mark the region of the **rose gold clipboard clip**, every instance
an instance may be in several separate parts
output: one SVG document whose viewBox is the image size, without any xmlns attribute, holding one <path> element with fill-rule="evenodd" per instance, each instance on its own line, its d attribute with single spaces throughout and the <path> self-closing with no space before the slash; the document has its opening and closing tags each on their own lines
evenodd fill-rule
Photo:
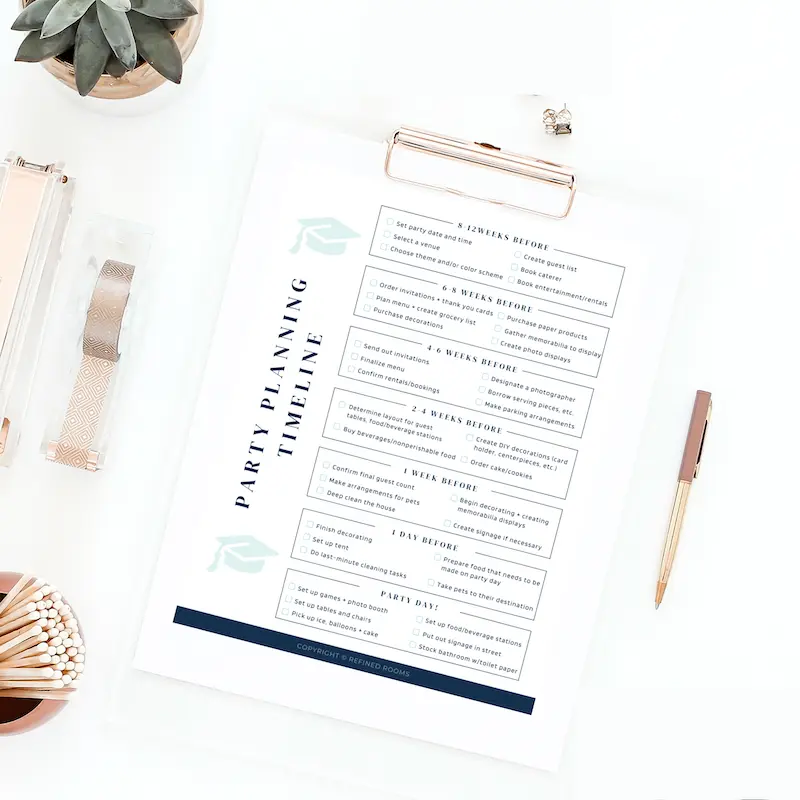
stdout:
<svg viewBox="0 0 800 800">
<path fill-rule="evenodd" d="M 471 199 L 475 199 L 554 219 L 564 219 L 569 213 L 573 205 L 576 189 L 576 179 L 574 171 L 567 167 L 533 157 L 509 152 L 490 144 L 466 141 L 414 128 L 402 127 L 393 133 L 389 140 L 384 170 L 387 177 L 404 183 L 447 192 Z M 564 208 L 560 213 L 553 213 L 500 200 L 470 194 L 448 186 L 432 184 L 401 177 L 390 170 L 395 148 L 406 148 L 412 151 L 500 171 L 566 190 L 568 194 Z"/>
</svg>

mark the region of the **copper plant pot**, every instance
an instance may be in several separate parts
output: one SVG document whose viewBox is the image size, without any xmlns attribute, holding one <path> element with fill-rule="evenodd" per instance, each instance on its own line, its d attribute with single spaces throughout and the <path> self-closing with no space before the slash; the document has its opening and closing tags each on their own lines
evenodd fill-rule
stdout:
<svg viewBox="0 0 800 800">
<path fill-rule="evenodd" d="M 146 62 L 118 79 L 106 74 L 103 75 L 89 96 L 108 100 L 129 99 L 144 95 L 163 85 L 167 80 Z M 188 19 L 185 24 L 173 34 L 185 64 L 195 48 L 203 25 L 205 0 L 194 0 L 194 4 L 198 11 L 197 15 Z M 42 66 L 59 81 L 77 92 L 74 65 L 57 58 L 53 58 L 42 62 Z M 22 9 L 34 0 L 21 0 Z"/>
<path fill-rule="evenodd" d="M 44 724 L 62 711 L 68 701 L 0 698 L 0 737 L 28 732 Z M 22 575 L 14 572 L 0 572 L 0 599 L 13 588 Z"/>
</svg>

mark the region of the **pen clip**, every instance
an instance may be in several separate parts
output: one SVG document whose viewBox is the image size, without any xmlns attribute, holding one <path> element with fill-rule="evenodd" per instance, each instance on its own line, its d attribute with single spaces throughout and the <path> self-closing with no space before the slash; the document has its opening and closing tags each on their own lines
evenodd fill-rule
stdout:
<svg viewBox="0 0 800 800">
<path fill-rule="evenodd" d="M 695 479 L 698 477 L 700 468 L 701 460 L 703 452 L 706 435 L 711 415 L 711 403 L 709 402 L 708 412 L 706 417 L 699 447 L 693 475 Z"/>
</svg>

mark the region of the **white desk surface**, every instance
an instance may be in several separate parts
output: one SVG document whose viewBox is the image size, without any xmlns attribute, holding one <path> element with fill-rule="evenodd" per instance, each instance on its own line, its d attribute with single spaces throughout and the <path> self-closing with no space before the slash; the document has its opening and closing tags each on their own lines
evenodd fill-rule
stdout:
<svg viewBox="0 0 800 800">
<path fill-rule="evenodd" d="M 33 570 L 67 589 L 92 642 L 92 671 L 75 707 L 35 734 L 0 741 L 0 796 L 21 797 L 40 780 L 60 797 L 161 797 L 183 790 L 198 798 L 251 788 L 274 800 L 504 797 L 544 800 L 797 799 L 800 692 L 797 580 L 800 551 L 796 510 L 800 435 L 792 414 L 797 413 L 797 135 L 793 30 L 777 4 L 740 13 L 734 5 L 719 11 L 681 0 L 667 8 L 642 2 L 572 3 L 573 39 L 538 4 L 495 3 L 502 13 L 451 29 L 444 54 L 435 33 L 462 4 L 442 3 L 428 28 L 417 4 L 283 4 L 239 0 L 229 20 L 213 0 L 204 71 L 161 113 L 126 119 L 93 114 L 36 67 L 11 63 L 18 37 L 0 23 L 0 147 L 39 161 L 63 159 L 80 182 L 71 242 L 75 244 L 87 218 L 101 211 L 151 224 L 158 232 L 149 291 L 147 330 L 133 358 L 129 395 L 122 401 L 116 465 L 98 477 L 74 473 L 43 463 L 37 451 L 46 416 L 47 376 L 40 373 L 20 461 L 0 478 L 0 567 Z M 400 121 L 553 157 L 578 167 L 582 188 L 684 209 L 694 230 L 689 259 L 599 617 L 562 766 L 557 774 L 537 773 L 465 755 L 461 774 L 395 768 L 398 751 L 413 760 L 413 747 L 382 733 L 376 746 L 381 757 L 333 774 L 316 775 L 311 752 L 306 775 L 159 739 L 143 740 L 107 723 L 106 705 L 126 637 L 117 608 L 142 589 L 164 519 L 257 144 L 258 119 L 277 103 L 327 127 L 378 140 Z M 677 564 L 664 606 L 655 614 L 652 599 L 662 537 L 693 392 L 702 386 L 715 394 L 715 415 Z M 570 102 L 576 134 L 552 142 L 541 132 L 540 113 L 550 99 Z M 439 80 L 419 86 L 420 64 L 405 71 L 397 57 L 411 47 Z M 557 73 L 570 91 L 544 99 L 498 94 L 506 89 L 545 92 Z M 490 62 L 507 76 L 482 95 L 492 76 L 480 68 Z M 560 72 L 549 50 L 556 42 L 570 63 Z"/>
</svg>

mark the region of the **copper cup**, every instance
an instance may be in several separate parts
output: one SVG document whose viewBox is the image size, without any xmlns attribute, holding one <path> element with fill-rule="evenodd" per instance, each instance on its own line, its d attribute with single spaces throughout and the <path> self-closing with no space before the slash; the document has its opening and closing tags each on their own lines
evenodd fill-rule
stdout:
<svg viewBox="0 0 800 800">
<path fill-rule="evenodd" d="M 28 732 L 42 725 L 54 717 L 67 705 L 67 701 L 49 700 L 17 699 L 0 697 L 0 737 Z M 9 592 L 23 575 L 19 573 L 7 572 L 0 572 L 0 600 Z"/>
</svg>

